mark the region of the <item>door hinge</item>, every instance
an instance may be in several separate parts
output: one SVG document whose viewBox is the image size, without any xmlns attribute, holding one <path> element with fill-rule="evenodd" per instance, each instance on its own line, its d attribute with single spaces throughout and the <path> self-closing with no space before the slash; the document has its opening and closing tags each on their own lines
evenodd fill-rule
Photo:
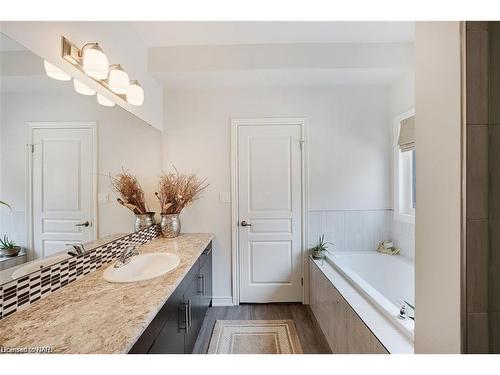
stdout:
<svg viewBox="0 0 500 375">
<path fill-rule="evenodd" d="M 31 153 L 34 153 L 34 148 L 35 144 L 27 144 L 27 146 L 29 146 L 31 150 Z"/>
<path fill-rule="evenodd" d="M 305 142 L 305 140 L 301 139 L 297 139 L 297 140 L 299 144 L 300 150 L 303 150 L 303 146 Z"/>
<path fill-rule="evenodd" d="M 303 287 L 304 284 L 304 280 L 302 276 L 301 280 L 301 284 Z"/>
</svg>

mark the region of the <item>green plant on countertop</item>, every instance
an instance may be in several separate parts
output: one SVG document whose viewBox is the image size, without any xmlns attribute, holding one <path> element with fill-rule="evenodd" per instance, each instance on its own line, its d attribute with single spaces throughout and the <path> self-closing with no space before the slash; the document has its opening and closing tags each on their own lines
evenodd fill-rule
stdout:
<svg viewBox="0 0 500 375">
<path fill-rule="evenodd" d="M 0 248 L 3 249 L 14 249 L 16 246 L 16 244 L 5 235 L 4 236 L 2 240 L 0 237 Z"/>
<path fill-rule="evenodd" d="M 314 247 L 312 249 L 312 254 L 313 258 L 318 259 L 323 259 L 324 257 L 324 253 L 329 251 L 328 250 L 328 244 L 333 245 L 335 245 L 333 243 L 324 241 L 324 234 L 319 237 L 319 239 L 318 244 Z"/>
</svg>

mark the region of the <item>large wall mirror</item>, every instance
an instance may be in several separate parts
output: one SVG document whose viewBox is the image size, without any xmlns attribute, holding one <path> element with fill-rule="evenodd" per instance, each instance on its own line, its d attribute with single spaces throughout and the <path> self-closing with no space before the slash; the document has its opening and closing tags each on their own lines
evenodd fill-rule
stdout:
<svg viewBox="0 0 500 375">
<path fill-rule="evenodd" d="M 11 242 L 23 248 L 19 254 L 0 255 L 0 284 L 11 280 L 16 269 L 41 260 L 54 263 L 66 257 L 73 244 L 85 244 L 86 248 L 116 238 L 133 231 L 134 216 L 118 204 L 112 190 L 109 177 L 125 169 L 136 175 L 147 194 L 146 199 L 152 208 L 155 203 L 154 191 L 161 168 L 161 139 L 160 132 L 118 106 L 108 107 L 97 103 L 95 95 L 83 95 L 75 91 L 75 81 L 69 76 L 64 80 L 51 79 L 47 74 L 46 61 L 0 32 L 0 200 L 8 205 L 0 204 L 0 236 L 4 242 Z"/>
</svg>

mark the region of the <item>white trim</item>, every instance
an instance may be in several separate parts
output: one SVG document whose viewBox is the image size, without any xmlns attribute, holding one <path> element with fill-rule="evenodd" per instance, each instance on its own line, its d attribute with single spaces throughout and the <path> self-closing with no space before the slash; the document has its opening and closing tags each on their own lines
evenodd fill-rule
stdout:
<svg viewBox="0 0 500 375">
<path fill-rule="evenodd" d="M 31 146 L 33 142 L 33 131 L 36 129 L 44 129 L 48 128 L 61 129 L 90 129 L 92 132 L 92 172 L 93 199 L 92 218 L 92 230 L 93 240 L 97 240 L 98 236 L 98 210 L 97 193 L 98 189 L 97 182 L 98 160 L 98 149 L 97 126 L 97 122 L 27 122 L 26 169 L 26 178 L 27 184 L 26 189 L 26 222 L 28 237 L 27 243 L 29 248 L 28 257 L 28 261 L 33 259 L 34 238 L 33 229 L 33 186 L 32 169 L 33 165 L 32 161 L 33 155 L 31 151 Z"/>
<path fill-rule="evenodd" d="M 400 125 L 401 121 L 407 118 L 415 115 L 415 109 L 411 107 L 411 109 L 405 112 L 400 114 L 394 118 L 393 123 L 393 139 L 392 143 L 393 151 L 393 182 L 392 180 L 393 188 L 393 198 L 394 220 L 409 223 L 415 223 L 414 209 L 412 214 L 401 213 L 399 206 L 399 153 L 398 140 Z"/>
<path fill-rule="evenodd" d="M 307 260 L 307 252 L 305 251 L 307 242 L 307 215 L 308 203 L 307 196 L 309 180 L 308 177 L 308 156 L 307 137 L 308 135 L 306 118 L 300 117 L 285 118 L 232 118 L 231 121 L 231 242 L 232 286 L 232 305 L 239 305 L 240 301 L 239 257 L 238 240 L 238 175 L 238 127 L 243 126 L 296 125 L 301 126 L 301 134 L 303 142 L 302 152 L 301 179 L 301 185 L 302 213 L 301 211 L 302 224 L 301 228 L 302 248 L 301 276 L 304 280 L 302 302 L 307 304 L 309 299 L 308 284 Z"/>
<path fill-rule="evenodd" d="M 212 306 L 233 306 L 233 297 L 231 296 L 213 296 L 212 299 Z"/>
</svg>

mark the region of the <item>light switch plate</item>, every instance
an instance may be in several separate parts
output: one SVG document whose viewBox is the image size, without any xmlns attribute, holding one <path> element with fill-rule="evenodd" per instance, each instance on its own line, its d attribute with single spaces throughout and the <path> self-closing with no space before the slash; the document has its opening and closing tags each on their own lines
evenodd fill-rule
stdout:
<svg viewBox="0 0 500 375">
<path fill-rule="evenodd" d="M 219 194 L 219 198 L 220 202 L 225 203 L 230 203 L 231 201 L 231 196 L 230 192 L 220 192 Z"/>
<path fill-rule="evenodd" d="M 108 204 L 109 202 L 109 194 L 107 193 L 98 193 L 98 203 L 101 204 Z"/>
</svg>

